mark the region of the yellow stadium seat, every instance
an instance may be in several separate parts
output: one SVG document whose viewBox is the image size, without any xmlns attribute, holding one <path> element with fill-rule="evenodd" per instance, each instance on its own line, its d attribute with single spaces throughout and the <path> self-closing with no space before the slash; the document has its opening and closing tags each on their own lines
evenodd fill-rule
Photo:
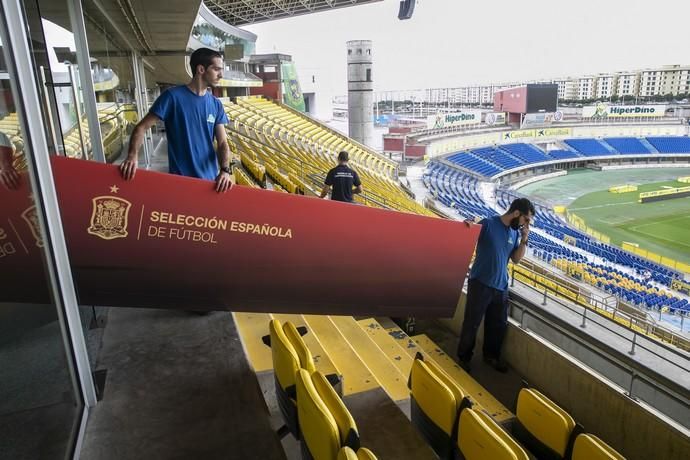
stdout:
<svg viewBox="0 0 690 460">
<path fill-rule="evenodd" d="M 311 373 L 315 371 L 314 361 L 310 351 L 305 344 L 299 332 L 292 322 L 288 322 L 284 323 L 283 328 L 285 335 L 293 347 L 299 358 L 300 367 Z"/>
<path fill-rule="evenodd" d="M 298 440 L 300 436 L 299 429 L 296 396 L 295 376 L 300 366 L 300 358 L 286 335 L 280 322 L 276 320 L 271 320 L 269 324 L 270 342 L 275 378 L 275 388 L 277 401 L 289 432 L 293 434 Z"/>
<path fill-rule="evenodd" d="M 318 371 L 311 373 L 303 369 L 298 369 L 296 376 L 296 389 L 298 413 L 302 444 L 303 457 L 318 460 L 332 460 L 337 457 L 342 447 L 347 446 L 356 452 L 360 449 L 359 438 L 355 422 L 347 409 L 324 376 Z"/>
<path fill-rule="evenodd" d="M 513 434 L 520 441 L 533 453 L 540 459 L 560 459 L 567 458 L 572 448 L 572 444 L 576 435 L 582 431 L 581 427 L 577 425 L 571 416 L 548 398 L 536 390 L 528 388 L 522 388 L 518 396 L 516 414 L 516 421 L 513 427 Z"/>
<path fill-rule="evenodd" d="M 441 459 L 452 459 L 454 450 L 456 429 L 459 411 L 462 407 L 470 405 L 465 392 L 441 369 L 433 363 L 424 361 L 422 355 L 418 354 L 413 363 L 408 384 L 411 391 L 411 420 L 413 424 Z"/>
<path fill-rule="evenodd" d="M 342 446 L 347 446 L 356 450 L 360 448 L 359 437 L 356 424 L 348 409 L 325 377 L 320 372 L 316 371 L 311 373 L 311 379 L 318 394 L 335 420 L 337 425 L 341 443 Z"/>
<path fill-rule="evenodd" d="M 573 448 L 571 460 L 625 460 L 625 458 L 605 443 L 600 439 L 593 435 L 584 433 L 577 436 Z"/>
<path fill-rule="evenodd" d="M 336 457 L 341 447 L 338 427 L 334 418 L 327 407 L 318 394 L 312 380 L 311 376 L 306 370 L 300 369 L 296 375 L 296 391 L 298 402 L 298 413 L 302 443 L 302 449 L 306 457 L 316 460 L 331 460 Z"/>
<path fill-rule="evenodd" d="M 529 460 L 528 456 L 524 450 L 486 414 L 476 409 L 467 408 L 461 411 L 458 429 L 457 443 L 458 449 L 465 460 Z"/>
<path fill-rule="evenodd" d="M 350 448 L 346 446 L 342 448 L 341 448 L 339 452 L 338 453 L 337 460 L 358 460 L 357 453 L 356 455 L 355 451 Z"/>
</svg>

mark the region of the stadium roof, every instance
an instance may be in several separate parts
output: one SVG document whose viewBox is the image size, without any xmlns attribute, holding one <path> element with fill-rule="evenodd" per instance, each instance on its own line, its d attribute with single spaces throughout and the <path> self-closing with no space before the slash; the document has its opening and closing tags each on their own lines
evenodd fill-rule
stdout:
<svg viewBox="0 0 690 460">
<path fill-rule="evenodd" d="M 237 26 L 245 25 L 312 13 L 326 10 L 353 6 L 377 2 L 382 0 L 204 0 L 205 5 L 216 15 L 228 23 Z"/>
<path fill-rule="evenodd" d="M 133 80 L 131 60 L 128 52 L 133 49 L 143 56 L 149 87 L 155 82 L 164 83 L 182 83 L 189 79 L 184 60 L 191 31 L 200 8 L 202 0 L 153 0 L 130 2 L 123 2 L 119 0 L 93 0 L 83 3 L 87 37 L 91 56 L 97 58 L 102 65 L 112 68 L 120 78 L 121 86 Z M 382 0 L 208 0 L 204 3 L 222 20 L 233 26 L 243 25 L 338 8 L 377 2 Z M 68 11 L 61 2 L 43 2 L 41 9 L 42 17 L 67 29 L 71 29 Z M 32 38 L 39 41 L 44 41 L 41 28 L 31 28 Z"/>
</svg>

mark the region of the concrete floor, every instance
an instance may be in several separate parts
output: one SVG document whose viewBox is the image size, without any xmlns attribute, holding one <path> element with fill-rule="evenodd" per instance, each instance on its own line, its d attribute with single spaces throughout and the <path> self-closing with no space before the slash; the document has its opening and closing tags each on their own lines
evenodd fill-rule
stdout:
<svg viewBox="0 0 690 460">
<path fill-rule="evenodd" d="M 148 458 L 163 459 L 285 459 L 279 440 L 269 424 L 268 412 L 255 375 L 248 365 L 231 315 L 224 311 L 201 316 L 190 312 L 156 309 L 111 308 L 97 367 L 108 370 L 103 398 L 90 414 L 80 458 L 88 460 L 118 460 Z"/>
</svg>

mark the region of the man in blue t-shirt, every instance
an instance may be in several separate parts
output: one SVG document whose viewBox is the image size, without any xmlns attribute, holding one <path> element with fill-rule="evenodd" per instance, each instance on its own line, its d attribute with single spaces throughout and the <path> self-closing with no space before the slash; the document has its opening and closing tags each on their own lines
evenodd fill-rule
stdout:
<svg viewBox="0 0 690 460">
<path fill-rule="evenodd" d="M 130 140 L 127 158 L 120 166 L 121 175 L 128 180 L 132 179 L 136 174 L 138 153 L 144 139 L 144 133 L 161 119 L 165 124 L 168 144 L 169 173 L 204 179 L 215 180 L 215 190 L 222 193 L 232 187 L 229 147 L 224 126 L 228 121 L 221 102 L 209 91 L 209 87 L 215 87 L 222 76 L 223 66 L 222 55 L 217 51 L 205 48 L 200 48 L 193 52 L 190 58 L 190 65 L 193 76 L 189 83 L 171 88 L 162 93 L 154 103 L 149 112 L 135 127 Z M 214 136 L 218 146 L 217 153 L 214 148 Z"/>
<path fill-rule="evenodd" d="M 516 265 L 525 254 L 531 223 L 535 213 L 534 207 L 528 199 L 520 198 L 513 201 L 508 211 L 504 214 L 483 219 L 476 251 L 476 256 L 469 277 L 464 318 L 457 352 L 460 365 L 469 373 L 478 328 L 484 316 L 483 360 L 500 372 L 507 372 L 507 366 L 500 358 L 501 349 L 507 326 L 508 298 L 508 278 L 507 267 L 509 257 Z"/>
<path fill-rule="evenodd" d="M 347 151 L 341 151 L 338 156 L 338 166 L 328 171 L 324 186 L 321 191 L 320 197 L 323 198 L 331 191 L 331 199 L 337 201 L 345 202 L 349 203 L 353 202 L 353 194 L 359 194 L 363 191 L 361 182 L 357 172 L 348 167 L 349 155 Z"/>
</svg>

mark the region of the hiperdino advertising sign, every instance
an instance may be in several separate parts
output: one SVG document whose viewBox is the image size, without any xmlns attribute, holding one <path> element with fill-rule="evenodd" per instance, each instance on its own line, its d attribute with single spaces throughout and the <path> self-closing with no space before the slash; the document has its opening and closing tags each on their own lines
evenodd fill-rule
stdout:
<svg viewBox="0 0 690 460">
<path fill-rule="evenodd" d="M 427 117 L 427 129 L 437 129 L 470 124 L 477 124 L 481 123 L 481 110 L 464 110 L 466 111 L 451 113 L 444 113 L 440 112 L 435 115 L 431 115 Z"/>
<path fill-rule="evenodd" d="M 628 118 L 651 117 L 662 117 L 665 115 L 666 105 L 611 105 L 600 103 L 594 106 L 586 106 L 582 108 L 582 118 L 600 119 L 613 118 Z"/>
</svg>

